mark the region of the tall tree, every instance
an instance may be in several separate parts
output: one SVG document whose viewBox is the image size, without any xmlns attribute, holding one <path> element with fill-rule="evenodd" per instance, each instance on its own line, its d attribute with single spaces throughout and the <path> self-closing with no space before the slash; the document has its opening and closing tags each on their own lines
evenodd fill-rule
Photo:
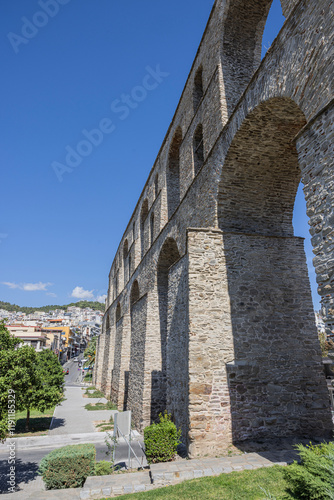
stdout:
<svg viewBox="0 0 334 500">
<path fill-rule="evenodd" d="M 10 335 L 3 322 L 0 325 L 0 440 L 5 437 L 7 421 L 8 421 L 8 397 L 9 391 L 15 395 L 15 407 L 16 411 L 27 410 L 26 430 L 29 428 L 30 411 L 32 408 L 37 409 L 43 412 L 47 409 L 59 404 L 63 400 L 64 386 L 64 376 L 62 368 L 56 356 L 50 351 L 45 350 L 37 354 L 33 347 L 25 346 L 18 348 L 19 341 Z"/>
<path fill-rule="evenodd" d="M 94 364 L 95 362 L 96 346 L 97 340 L 97 336 L 93 336 L 90 340 L 86 349 L 84 352 L 84 357 L 87 358 L 88 358 L 88 360 L 85 364 L 86 366 L 90 366 Z"/>
<path fill-rule="evenodd" d="M 43 412 L 47 409 L 59 404 L 64 398 L 63 396 L 64 392 L 64 376 L 63 369 L 56 355 L 51 350 L 43 350 L 37 354 L 37 370 L 40 381 L 38 388 L 36 388 L 33 407 Z"/>
</svg>

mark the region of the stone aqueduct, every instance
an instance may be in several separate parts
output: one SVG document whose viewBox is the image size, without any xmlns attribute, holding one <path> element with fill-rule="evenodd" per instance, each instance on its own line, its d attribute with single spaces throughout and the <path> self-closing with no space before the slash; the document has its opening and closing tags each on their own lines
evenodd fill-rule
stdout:
<svg viewBox="0 0 334 500">
<path fill-rule="evenodd" d="M 272 0 L 216 0 L 178 107 L 132 217 L 121 241 L 109 274 L 109 288 L 102 334 L 99 339 L 94 374 L 94 383 L 122 409 L 131 409 L 135 423 L 141 430 L 166 409 L 180 428 L 191 455 L 217 454 L 236 441 L 294 435 L 328 435 L 332 429 L 329 401 L 315 325 L 303 240 L 293 235 L 292 216 L 298 183 L 303 182 L 315 256 L 314 263 L 329 332 L 334 321 L 334 115 L 333 92 L 334 81 L 333 0 L 281 0 L 285 24 L 265 57 L 260 63 L 262 34 Z"/>
</svg>

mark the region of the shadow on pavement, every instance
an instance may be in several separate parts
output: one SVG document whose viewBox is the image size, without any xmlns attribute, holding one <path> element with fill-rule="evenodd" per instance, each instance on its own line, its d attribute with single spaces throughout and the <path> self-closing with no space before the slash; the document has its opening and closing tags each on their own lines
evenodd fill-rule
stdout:
<svg viewBox="0 0 334 500">
<path fill-rule="evenodd" d="M 63 427 L 65 424 L 65 420 L 64 418 L 60 418 L 54 417 L 51 425 L 49 431 L 50 429 L 50 431 L 60 427 Z"/>
<path fill-rule="evenodd" d="M 296 444 L 300 443 L 305 445 L 311 442 L 314 444 L 319 444 L 322 440 L 306 438 L 303 436 L 295 436 L 291 437 L 287 437 L 268 439 L 262 439 L 251 441 L 247 441 L 235 443 L 235 448 L 242 452 L 250 453 L 254 452 L 267 459 L 273 462 L 284 462 L 291 463 L 295 460 L 299 461 L 299 455 L 296 449 Z"/>
<path fill-rule="evenodd" d="M 34 480 L 38 476 L 37 472 L 38 468 L 38 464 L 34 462 L 24 462 L 20 459 L 16 459 L 14 464 L 15 468 L 15 491 L 20 491 L 20 489 L 17 485 L 20 483 L 24 483 L 26 484 Z M 9 484 L 10 478 L 9 474 L 10 472 L 10 466 L 14 467 L 8 463 L 8 459 L 0 460 L 0 494 L 12 493 L 8 489 L 11 485 Z"/>
</svg>

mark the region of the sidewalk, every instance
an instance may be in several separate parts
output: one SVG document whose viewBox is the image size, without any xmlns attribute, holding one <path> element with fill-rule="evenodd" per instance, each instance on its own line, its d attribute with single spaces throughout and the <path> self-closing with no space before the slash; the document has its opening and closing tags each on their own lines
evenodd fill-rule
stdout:
<svg viewBox="0 0 334 500">
<path fill-rule="evenodd" d="M 80 387 L 65 387 L 65 394 L 66 400 L 56 407 L 49 431 L 48 436 L 55 436 L 86 433 L 93 433 L 94 431 L 93 421 L 102 420 L 108 420 L 117 410 L 87 411 L 84 406 L 89 403 L 93 404 L 100 402 L 106 403 L 108 401 L 104 398 L 83 398 L 84 390 Z"/>
<path fill-rule="evenodd" d="M 65 394 L 66 400 L 60 405 L 56 407 L 49 431 L 47 436 L 35 436 L 14 438 L 10 438 L 10 442 L 15 442 L 17 450 L 26 450 L 32 448 L 48 448 L 52 447 L 57 448 L 70 444 L 89 443 L 95 443 L 104 442 L 106 435 L 104 432 L 96 432 L 92 422 L 100 420 L 108 420 L 117 410 L 110 410 L 88 411 L 84 408 L 87 403 L 94 404 L 98 402 L 107 402 L 106 398 L 83 398 L 84 390 L 79 387 L 65 387 Z M 0 443 L 0 450 L 7 450 L 7 445 L 9 438 L 4 443 Z"/>
</svg>

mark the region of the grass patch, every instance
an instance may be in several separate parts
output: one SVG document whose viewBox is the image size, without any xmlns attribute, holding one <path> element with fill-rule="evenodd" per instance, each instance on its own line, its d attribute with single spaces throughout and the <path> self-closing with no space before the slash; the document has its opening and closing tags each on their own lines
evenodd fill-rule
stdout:
<svg viewBox="0 0 334 500">
<path fill-rule="evenodd" d="M 89 374 L 86 374 L 84 378 L 84 382 L 91 382 L 92 380 L 92 378 L 93 374 L 91 373 L 87 373 Z"/>
<path fill-rule="evenodd" d="M 99 403 L 99 402 L 95 404 L 94 405 L 90 403 L 85 405 L 85 409 L 89 411 L 109 410 L 117 410 L 117 408 L 112 402 L 108 401 L 107 403 Z"/>
<path fill-rule="evenodd" d="M 86 397 L 91 398 L 98 398 L 105 397 L 103 392 L 99 390 L 94 387 L 91 387 L 87 388 L 84 394 Z"/>
<path fill-rule="evenodd" d="M 34 409 L 30 410 L 30 425 L 29 431 L 25 431 L 26 419 L 26 411 L 17 412 L 16 415 L 15 437 L 25 437 L 33 435 L 45 435 L 49 429 L 52 419 L 55 407 L 54 407 L 42 413 L 38 410 Z"/>
<path fill-rule="evenodd" d="M 215 477 L 210 477 L 186 481 L 178 485 L 166 487 L 141 493 L 124 495 L 123 494 L 122 499 L 141 500 L 178 500 L 182 499 L 203 500 L 262 500 L 266 498 L 265 493 L 259 488 L 262 487 L 277 500 L 291 500 L 296 498 L 290 494 L 288 484 L 284 478 L 283 474 L 284 466 L 274 466 L 273 467 L 263 468 L 255 470 L 247 470 L 240 472 L 233 472 L 229 474 L 225 474 Z"/>
<path fill-rule="evenodd" d="M 114 426 L 112 422 L 105 421 L 105 422 L 100 423 L 95 426 L 98 431 L 99 432 L 103 432 L 113 430 Z"/>
</svg>

